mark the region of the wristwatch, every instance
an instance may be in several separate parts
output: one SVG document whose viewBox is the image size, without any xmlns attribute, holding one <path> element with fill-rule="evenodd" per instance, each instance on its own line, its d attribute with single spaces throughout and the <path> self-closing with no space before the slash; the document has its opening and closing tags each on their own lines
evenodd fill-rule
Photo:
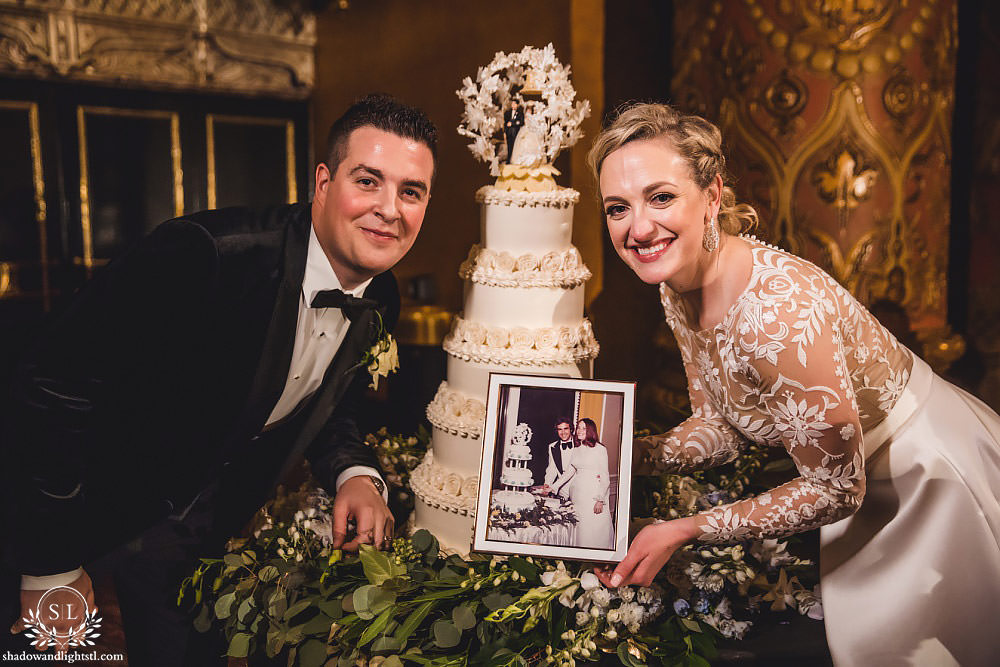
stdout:
<svg viewBox="0 0 1000 667">
<path fill-rule="evenodd" d="M 374 475 L 369 475 L 369 477 L 372 481 L 377 491 L 380 495 L 384 494 L 385 488 L 385 484 L 383 480 L 379 477 Z"/>
</svg>

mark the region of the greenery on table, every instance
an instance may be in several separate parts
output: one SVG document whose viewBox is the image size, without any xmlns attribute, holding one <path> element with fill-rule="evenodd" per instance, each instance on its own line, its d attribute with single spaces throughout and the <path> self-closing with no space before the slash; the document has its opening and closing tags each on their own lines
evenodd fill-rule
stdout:
<svg viewBox="0 0 1000 667">
<path fill-rule="evenodd" d="M 406 663 L 426 666 L 571 664 L 606 661 L 631 665 L 707 665 L 719 637 L 741 638 L 759 613 L 790 608 L 821 619 L 821 607 L 812 587 L 817 577 L 815 566 L 788 553 L 786 542 L 771 540 L 724 547 L 690 546 L 679 551 L 650 588 L 604 589 L 586 564 L 517 557 L 445 555 L 427 530 L 394 540 L 386 552 L 363 546 L 357 555 L 331 548 L 330 499 L 321 491 L 307 488 L 270 506 L 253 538 L 231 541 L 230 552 L 220 559 L 204 558 L 179 591 L 178 603 L 191 611 L 197 630 L 223 632 L 231 657 L 273 658 L 276 664 L 398 667 Z M 633 494 L 634 512 L 667 519 L 688 514 L 747 494 L 758 472 L 783 466 L 765 463 L 764 452 L 752 447 L 733 463 L 710 475 L 637 478 Z M 426 441 L 381 433 L 368 438 L 394 483 L 406 482 Z"/>
</svg>

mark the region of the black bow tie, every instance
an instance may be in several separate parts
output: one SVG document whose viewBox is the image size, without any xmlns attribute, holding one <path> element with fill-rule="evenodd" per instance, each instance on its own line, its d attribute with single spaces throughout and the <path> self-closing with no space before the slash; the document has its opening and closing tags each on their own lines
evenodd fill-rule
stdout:
<svg viewBox="0 0 1000 667">
<path fill-rule="evenodd" d="M 347 294 L 339 289 L 319 291 L 313 299 L 310 305 L 313 308 L 340 308 L 348 320 L 352 320 L 368 309 L 375 309 L 378 304 L 375 300 L 357 297 Z"/>
<path fill-rule="evenodd" d="M 561 448 L 565 450 L 566 449 L 570 449 L 573 447 L 573 443 L 571 441 L 569 442 L 561 442 Z"/>
</svg>

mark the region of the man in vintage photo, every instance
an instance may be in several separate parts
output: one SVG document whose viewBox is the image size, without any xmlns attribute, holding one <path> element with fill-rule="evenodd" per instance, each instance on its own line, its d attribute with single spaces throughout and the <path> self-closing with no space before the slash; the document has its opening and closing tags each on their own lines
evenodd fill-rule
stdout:
<svg viewBox="0 0 1000 667">
<path fill-rule="evenodd" d="M 12 382 L 8 428 L 2 435 L 2 464 L 7 470 L 8 551 L 3 566 L 21 576 L 20 607 L 26 615 L 48 588 L 69 585 L 93 602 L 92 582 L 82 566 L 124 550 L 113 568 L 131 665 L 173 665 L 199 662 L 188 651 L 193 627 L 175 605 L 181 576 L 197 558 L 221 550 L 226 537 L 236 535 L 304 455 L 316 480 L 333 496 L 334 546 L 355 549 L 363 542 L 382 547 L 394 530 L 375 453 L 363 443 L 355 417 L 369 384 L 396 365 L 389 333 L 398 319 L 400 300 L 392 269 L 411 248 L 424 220 L 436 163 L 436 128 L 423 112 L 384 95 L 370 95 L 353 104 L 332 126 L 325 155 L 315 170 L 314 201 L 263 209 L 230 208 L 193 214 L 163 223 L 135 247 L 98 273 L 25 353 Z M 5 632 L 20 630 L 10 593 L 0 591 Z"/>
<path fill-rule="evenodd" d="M 571 462 L 575 445 L 572 432 L 573 428 L 571 419 L 560 417 L 555 426 L 558 439 L 547 446 L 548 456 L 548 462 L 545 473 L 544 483 L 538 490 L 543 494 L 556 494 L 563 498 L 569 498 L 569 484 L 561 484 L 557 489 L 555 485 L 556 481 L 568 468 Z"/>
</svg>

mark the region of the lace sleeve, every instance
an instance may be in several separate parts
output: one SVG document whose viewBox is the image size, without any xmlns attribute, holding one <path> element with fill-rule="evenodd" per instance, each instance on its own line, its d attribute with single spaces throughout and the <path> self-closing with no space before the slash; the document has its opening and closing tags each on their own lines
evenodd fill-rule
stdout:
<svg viewBox="0 0 1000 667">
<path fill-rule="evenodd" d="M 701 513 L 701 541 L 716 543 L 785 536 L 837 521 L 857 510 L 866 492 L 860 419 L 836 318 L 837 303 L 828 290 L 802 289 L 797 297 L 765 308 L 772 314 L 741 326 L 734 363 L 741 368 L 749 392 L 744 401 L 756 414 L 745 422 L 760 440 L 785 446 L 800 473 L 797 478 L 766 493 Z"/>
<path fill-rule="evenodd" d="M 637 438 L 634 443 L 636 450 L 634 474 L 651 474 L 655 472 L 683 473 L 711 468 L 732 461 L 736 456 L 745 440 L 725 419 L 708 400 L 702 388 L 701 380 L 687 350 L 680 341 L 692 411 L 692 415 L 671 430 L 659 435 Z"/>
</svg>

